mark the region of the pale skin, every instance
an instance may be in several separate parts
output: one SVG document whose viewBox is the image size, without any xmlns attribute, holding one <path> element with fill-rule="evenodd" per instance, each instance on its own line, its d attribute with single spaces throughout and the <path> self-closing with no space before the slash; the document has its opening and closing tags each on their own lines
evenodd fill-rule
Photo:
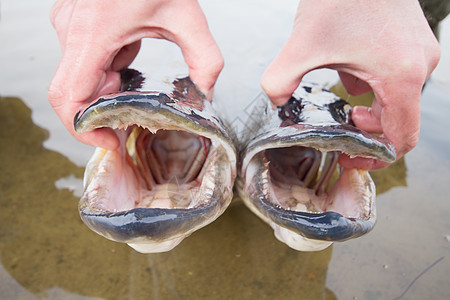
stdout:
<svg viewBox="0 0 450 300">
<path fill-rule="evenodd" d="M 95 146 L 111 149 L 117 148 L 120 142 L 110 129 L 101 129 L 81 134 L 75 132 L 73 126 L 73 118 L 78 111 L 92 102 L 95 98 L 108 93 L 118 91 L 120 84 L 119 70 L 131 64 L 139 51 L 141 38 L 167 39 L 179 46 L 189 70 L 190 77 L 207 96 L 211 98 L 214 85 L 224 63 L 221 53 L 209 30 L 206 19 L 196 0 L 158 0 L 154 1 L 138 0 L 127 1 L 117 0 L 59 0 L 53 6 L 50 17 L 58 35 L 63 55 L 49 88 L 49 101 L 67 129 L 80 141 Z"/>
<path fill-rule="evenodd" d="M 440 54 L 439 46 L 416 0 L 302 0 L 299 5 L 294 27 L 289 39 L 262 77 L 261 86 L 275 105 L 282 105 L 287 101 L 306 73 L 314 69 L 326 67 L 337 70 L 348 92 L 355 95 L 373 90 L 375 98 L 371 107 L 355 107 L 352 115 L 355 126 L 372 133 L 380 133 L 394 144 L 399 158 L 417 145 L 420 125 L 420 96 L 423 85 L 438 63 Z M 78 140 L 88 144 L 114 150 L 118 145 L 118 140 L 112 131 L 103 128 L 90 133 L 76 134 L 73 128 L 73 116 L 81 109 L 92 102 L 98 96 L 119 90 L 119 71 L 131 63 L 139 51 L 141 39 L 145 37 L 167 39 L 179 45 L 189 70 L 189 76 L 211 100 L 214 85 L 224 63 L 221 53 L 208 28 L 205 16 L 196 0 L 123 1 L 117 0 L 58 0 L 52 9 L 51 19 L 59 38 L 63 55 L 49 89 L 49 100 L 65 126 Z M 374 160 L 341 156 L 340 163 L 347 167 L 374 169 L 385 167 L 386 163 Z"/>
<path fill-rule="evenodd" d="M 437 65 L 440 55 L 440 49 L 437 41 L 427 23 L 417 0 L 379 0 L 375 1 L 357 0 L 301 0 L 291 35 L 279 54 L 264 73 L 261 83 L 263 89 L 276 105 L 283 105 L 287 101 L 306 73 L 317 68 L 330 68 L 338 71 L 346 90 L 354 96 L 373 90 L 375 97 L 371 107 L 356 106 L 352 113 L 352 118 L 356 126 L 368 132 L 381 134 L 393 144 L 399 158 L 416 146 L 419 137 L 420 121 L 420 98 L 423 85 Z M 339 162 L 346 167 L 355 167 L 365 169 L 379 169 L 389 165 L 378 160 L 358 158 L 351 159 L 347 156 L 341 155 Z"/>
</svg>

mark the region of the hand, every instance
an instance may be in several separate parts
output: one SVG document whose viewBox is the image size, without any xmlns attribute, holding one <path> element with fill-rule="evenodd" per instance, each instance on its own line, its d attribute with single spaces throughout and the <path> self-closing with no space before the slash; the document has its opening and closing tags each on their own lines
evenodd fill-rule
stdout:
<svg viewBox="0 0 450 300">
<path fill-rule="evenodd" d="M 74 133 L 73 120 L 75 113 L 90 103 L 96 98 L 107 93 L 118 91 L 120 84 L 119 70 L 131 64 L 140 49 L 140 40 L 147 37 L 164 39 L 174 42 L 180 47 L 189 71 L 190 77 L 207 96 L 211 98 L 212 89 L 219 74 L 223 67 L 222 55 L 209 30 L 205 16 L 196 0 L 123 1 L 119 0 L 59 0 L 54 5 L 51 12 L 51 21 L 57 32 L 62 49 L 63 55 L 49 88 L 49 101 L 66 127 L 76 138 L 85 143 L 114 150 L 118 145 L 118 140 L 111 129 L 101 129 L 81 134 Z"/>
<path fill-rule="evenodd" d="M 261 86 L 276 105 L 283 105 L 298 86 L 303 76 L 309 71 L 319 68 L 329 68 L 337 70 L 346 89 L 353 96 L 373 90 L 375 97 L 371 107 L 355 107 L 351 115 L 355 125 L 363 130 L 373 133 L 380 133 L 393 144 L 399 158 L 416 146 L 419 137 L 420 121 L 420 99 L 422 87 L 439 61 L 440 51 L 437 41 L 427 23 L 417 0 L 382 0 L 378 1 L 362 0 L 302 0 L 299 5 L 292 34 L 280 53 L 264 73 Z M 341 155 L 340 164 L 348 168 L 376 169 L 389 165 L 378 160 L 358 158 L 351 159 L 347 156 Z"/>
</svg>

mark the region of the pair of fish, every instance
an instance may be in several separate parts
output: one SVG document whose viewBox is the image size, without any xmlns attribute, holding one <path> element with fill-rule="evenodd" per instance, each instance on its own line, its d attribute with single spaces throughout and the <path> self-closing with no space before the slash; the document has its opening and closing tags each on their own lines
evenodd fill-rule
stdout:
<svg viewBox="0 0 450 300">
<path fill-rule="evenodd" d="M 233 198 L 233 186 L 247 207 L 272 227 L 277 238 L 292 248 L 303 251 L 315 251 L 324 249 L 334 241 L 341 241 L 361 236 L 372 229 L 376 221 L 375 200 L 375 186 L 367 171 L 341 168 L 337 162 L 341 152 L 351 156 L 369 157 L 390 162 L 395 161 L 395 151 L 391 144 L 381 138 L 372 136 L 352 126 L 350 104 L 317 85 L 303 83 L 286 105 L 273 110 L 268 99 L 264 108 L 258 112 L 258 121 L 248 125 L 247 136 L 237 141 L 229 127 L 188 77 L 174 80 L 166 91 L 143 91 L 144 78 L 141 73 L 128 69 L 122 72 L 122 92 L 101 97 L 93 104 L 75 116 L 74 125 L 78 133 L 105 127 L 113 128 L 120 141 L 120 147 L 114 151 L 98 148 L 86 166 L 83 194 L 79 204 L 80 217 L 92 230 L 109 239 L 128 244 L 139 252 L 148 253 L 169 251 L 192 233 L 212 222 L 224 212 Z"/>
</svg>

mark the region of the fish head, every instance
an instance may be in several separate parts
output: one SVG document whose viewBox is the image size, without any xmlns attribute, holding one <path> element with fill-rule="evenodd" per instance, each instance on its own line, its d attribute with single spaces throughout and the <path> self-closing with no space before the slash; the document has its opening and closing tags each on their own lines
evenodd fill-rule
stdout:
<svg viewBox="0 0 450 300">
<path fill-rule="evenodd" d="M 75 117 L 74 125 L 77 132 L 84 132 L 107 127 L 115 131 L 121 144 L 116 150 L 97 148 L 86 167 L 84 179 L 84 191 L 79 203 L 80 216 L 86 225 L 94 231 L 111 240 L 126 243 L 138 251 L 145 253 L 162 252 L 170 250 L 193 232 L 210 223 L 220 216 L 231 202 L 233 185 L 236 174 L 236 155 L 235 150 L 220 119 L 217 118 L 213 108 L 188 77 L 177 79 L 169 83 L 165 91 L 136 91 L 142 84 L 144 79 L 138 71 L 128 71 L 123 73 L 123 92 L 110 94 L 102 97 Z"/>
<path fill-rule="evenodd" d="M 349 104 L 332 93 L 313 84 L 303 83 L 297 91 L 285 105 L 274 110 L 266 108 L 263 124 L 246 144 L 245 150 L 241 154 L 241 161 L 238 187 L 241 197 L 250 209 L 272 227 L 278 239 L 295 249 L 305 251 L 322 250 L 335 241 L 342 241 L 363 235 L 372 229 L 376 221 L 375 186 L 368 172 L 364 170 L 346 168 L 339 166 L 338 157 L 343 153 L 353 157 L 365 157 L 391 162 L 395 160 L 395 149 L 386 139 L 373 136 L 353 126 L 351 119 L 351 108 Z"/>
</svg>

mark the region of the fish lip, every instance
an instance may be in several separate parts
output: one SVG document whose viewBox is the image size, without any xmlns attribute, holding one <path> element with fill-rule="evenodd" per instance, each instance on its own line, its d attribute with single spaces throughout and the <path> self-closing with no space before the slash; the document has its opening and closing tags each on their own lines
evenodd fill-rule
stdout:
<svg viewBox="0 0 450 300">
<path fill-rule="evenodd" d="M 118 212 L 108 212 L 100 213 L 92 211 L 89 207 L 80 201 L 79 208 L 79 212 L 82 220 L 93 231 L 111 240 L 127 243 L 131 243 L 144 240 L 159 241 L 163 241 L 187 235 L 204 226 L 205 221 L 215 216 L 217 206 L 220 206 L 220 201 L 209 201 L 208 204 L 200 207 L 185 209 L 140 208 L 135 208 L 130 210 Z"/>
<path fill-rule="evenodd" d="M 105 122 L 92 122 L 92 118 L 97 114 L 103 111 L 108 111 L 119 110 L 123 108 L 145 111 L 148 114 L 159 114 L 177 120 L 183 120 L 183 125 L 191 132 L 210 138 L 213 135 L 207 133 L 213 133 L 214 137 L 220 139 L 222 146 L 224 146 L 232 164 L 233 173 L 236 173 L 236 149 L 222 121 L 208 110 L 212 110 L 211 103 L 205 100 L 203 104 L 208 107 L 202 111 L 195 107 L 184 106 L 179 100 L 176 100 L 168 94 L 159 92 L 120 92 L 101 97 L 83 111 L 79 111 L 74 118 L 74 128 L 76 132 L 80 133 L 100 128 L 106 127 L 114 129 L 119 129 L 133 125 L 143 126 L 131 120 L 124 124 L 112 124 Z"/>
<path fill-rule="evenodd" d="M 274 140 L 278 144 L 278 148 L 288 147 L 297 145 L 324 150 L 329 146 L 331 151 L 336 149 L 335 145 L 344 142 L 356 141 L 366 148 L 374 147 L 387 155 L 383 157 L 366 155 L 368 157 L 390 161 L 394 161 L 396 156 L 395 149 L 382 138 L 376 138 L 350 125 L 343 124 L 337 125 L 326 125 L 295 124 L 285 127 L 285 133 L 292 130 L 289 134 L 283 135 L 275 134 L 276 129 L 271 130 L 256 138 L 246 149 L 241 167 L 241 176 L 245 174 L 247 166 L 256 154 L 273 147 Z M 372 230 L 376 223 L 375 208 L 375 195 L 371 200 L 371 209 L 370 218 L 366 220 L 346 217 L 339 213 L 331 211 L 319 213 L 311 213 L 285 209 L 271 204 L 266 197 L 261 196 L 257 199 L 250 199 L 259 211 L 275 223 L 300 235 L 310 239 L 329 241 L 343 241 L 361 236 Z M 321 146 L 316 145 L 319 136 L 324 141 Z M 264 195 L 263 190 L 259 189 L 259 195 Z M 346 153 L 341 147 L 341 152 Z"/>
<path fill-rule="evenodd" d="M 302 236 L 310 239 L 328 241 L 343 241 L 361 236 L 372 230 L 376 222 L 375 217 L 364 220 L 353 218 L 344 217 L 342 214 L 332 211 L 320 213 L 311 213 L 284 209 L 270 204 L 265 197 L 260 197 L 258 203 L 253 202 L 258 208 L 262 212 L 275 223 Z"/>
<path fill-rule="evenodd" d="M 248 144 L 242 156 L 241 168 L 245 168 L 256 154 L 262 151 L 273 147 L 274 143 L 278 144 L 280 148 L 298 145 L 319 149 L 317 141 L 319 136 L 323 140 L 320 145 L 321 150 L 336 150 L 348 154 L 349 151 L 344 148 L 345 143 L 357 142 L 361 145 L 361 149 L 366 148 L 367 152 L 362 157 L 378 159 L 388 162 L 394 162 L 396 158 L 395 148 L 382 137 L 375 137 L 353 126 L 345 124 L 333 125 L 292 124 L 290 126 L 278 128 L 273 128 L 258 136 Z M 370 146 L 384 155 L 374 155 L 369 152 Z"/>
<path fill-rule="evenodd" d="M 168 95 L 164 93 L 154 92 L 122 92 L 108 95 L 108 96 L 101 97 L 82 112 L 81 111 L 76 114 L 74 118 L 74 127 L 76 131 L 80 133 L 102 127 L 108 127 L 114 129 L 114 125 L 106 123 L 100 124 L 95 124 L 95 128 L 87 127 L 91 118 L 89 115 L 103 111 L 114 110 L 118 110 L 122 108 L 130 108 L 138 110 L 147 110 L 154 113 L 166 113 L 175 118 L 186 118 L 187 125 L 195 126 L 201 123 L 207 129 L 211 129 L 218 130 L 210 124 L 207 124 L 208 120 L 204 117 L 197 113 L 195 108 L 187 108 L 185 112 L 177 110 L 178 107 L 174 105 L 179 102 Z M 207 116 L 218 122 L 220 121 L 212 115 Z M 172 106 L 167 104 L 174 104 Z"/>
<path fill-rule="evenodd" d="M 245 194 L 245 190 L 247 184 L 241 175 L 238 181 L 239 190 L 242 197 L 250 201 L 250 208 L 265 221 L 271 223 L 278 225 L 286 229 L 307 239 L 332 242 L 343 241 L 359 237 L 371 231 L 376 223 L 375 189 L 370 200 L 370 210 L 367 219 L 362 219 L 344 216 L 340 213 L 334 211 L 316 212 L 308 212 L 286 209 L 272 203 L 267 199 L 267 195 L 264 191 L 262 181 L 258 175 L 258 180 L 251 185 L 254 190 L 253 195 L 258 195 L 258 197 L 253 197 Z M 374 185 L 369 188 L 374 189 Z"/>
</svg>

